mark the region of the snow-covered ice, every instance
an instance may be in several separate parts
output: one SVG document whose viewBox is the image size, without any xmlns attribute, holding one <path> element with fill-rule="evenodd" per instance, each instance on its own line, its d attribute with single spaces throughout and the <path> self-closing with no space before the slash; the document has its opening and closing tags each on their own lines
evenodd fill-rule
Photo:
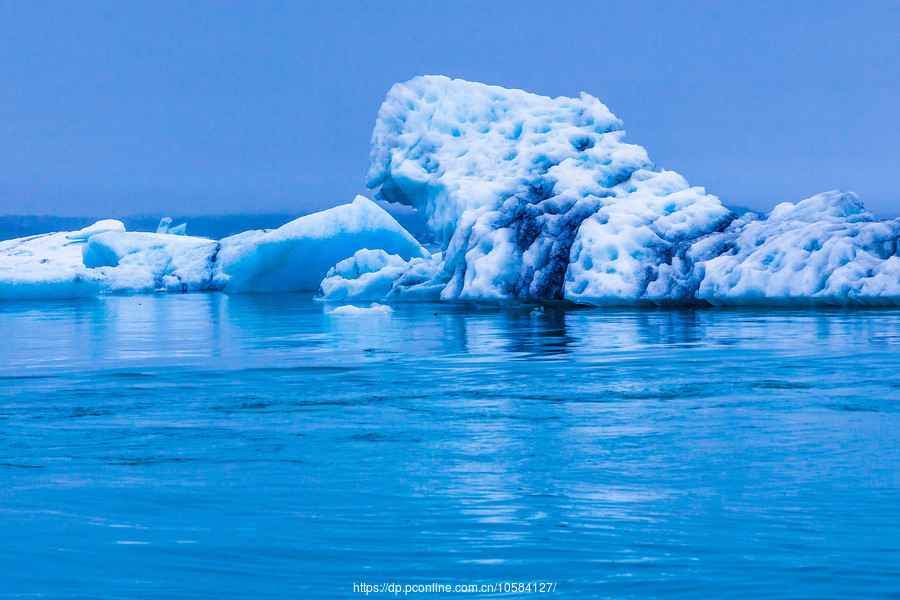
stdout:
<svg viewBox="0 0 900 600">
<path fill-rule="evenodd" d="M 407 261 L 400 256 L 381 250 L 362 249 L 333 267 L 321 283 L 320 294 L 322 298 L 331 301 L 359 301 L 384 299 L 393 301 L 406 300 L 438 300 L 443 287 L 442 283 L 436 283 L 441 267 L 439 256 L 425 258 L 417 257 Z"/>
<path fill-rule="evenodd" d="M 93 235 L 87 240 L 83 254 L 83 266 L 93 269 L 107 291 L 193 291 L 210 289 L 218 243 L 210 239 L 163 233 L 125 232 L 110 232 Z"/>
<path fill-rule="evenodd" d="M 795 204 L 779 204 L 766 219 L 752 213 L 737 216 L 701 188 L 690 186 L 679 174 L 654 167 L 643 148 L 625 142 L 621 122 L 598 100 L 584 93 L 578 98 L 552 98 L 439 76 L 426 76 L 393 86 L 380 110 L 373 135 L 367 186 L 380 189 L 380 199 L 415 207 L 426 219 L 443 251 L 437 259 L 407 261 L 379 253 L 360 253 L 336 266 L 321 284 L 323 298 L 336 300 L 465 299 L 563 299 L 595 305 L 685 302 L 782 304 L 787 303 L 869 304 L 898 303 L 900 274 L 897 239 L 900 221 L 877 221 L 852 194 L 830 192 Z"/>
<path fill-rule="evenodd" d="M 96 234 L 113 231 L 116 232 L 125 232 L 126 228 L 121 221 L 110 219 L 102 220 L 80 230 L 67 234 L 66 239 L 73 241 L 82 242 L 87 241 L 88 238 Z"/>
<path fill-rule="evenodd" d="M 82 244 L 68 237 L 72 235 L 81 236 L 81 232 L 60 232 L 33 236 L 0 242 L 0 299 L 34 299 L 90 297 L 100 292 L 99 284 L 82 262 Z"/>
<path fill-rule="evenodd" d="M 692 188 L 676 173 L 655 170 L 642 147 L 625 142 L 621 122 L 598 100 L 584 93 L 578 98 L 549 98 L 520 91 L 434 76 L 420 77 L 392 88 L 379 113 L 373 137 L 367 186 L 381 187 L 380 198 L 413 206 L 425 215 L 445 256 L 435 279 L 421 285 L 442 285 L 441 298 L 505 298 L 570 299 L 591 303 L 629 302 L 640 298 L 675 244 L 724 228 L 730 219 L 730 212 L 700 188 Z"/>
<path fill-rule="evenodd" d="M 776 304 L 781 305 L 815 304 L 846 305 L 854 304 L 875 305 L 900 303 L 900 261 L 898 243 L 900 236 L 900 220 L 878 221 L 862 204 L 854 194 L 831 191 L 799 202 L 780 204 L 764 219 L 751 212 L 735 220 L 724 231 L 700 239 L 682 249 L 661 271 L 661 277 L 648 288 L 648 296 L 657 299 L 697 298 L 718 305 Z"/>
</svg>

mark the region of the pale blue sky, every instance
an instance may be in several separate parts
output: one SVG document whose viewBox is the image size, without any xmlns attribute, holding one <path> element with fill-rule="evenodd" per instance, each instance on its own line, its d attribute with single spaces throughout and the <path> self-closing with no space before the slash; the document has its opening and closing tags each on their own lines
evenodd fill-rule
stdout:
<svg viewBox="0 0 900 600">
<path fill-rule="evenodd" d="M 900 215 L 900 3 L 896 2 L 455 2 L 7 2 L 0 0 L 0 214 L 110 215 L 308 211 L 346 202 L 363 190 L 371 131 L 378 108 L 391 84 L 419 74 L 443 74 L 556 96 L 588 91 L 624 120 L 629 140 L 645 146 L 658 166 L 678 171 L 727 202 L 765 209 L 833 188 L 855 190 L 869 207 L 884 215 Z"/>
</svg>

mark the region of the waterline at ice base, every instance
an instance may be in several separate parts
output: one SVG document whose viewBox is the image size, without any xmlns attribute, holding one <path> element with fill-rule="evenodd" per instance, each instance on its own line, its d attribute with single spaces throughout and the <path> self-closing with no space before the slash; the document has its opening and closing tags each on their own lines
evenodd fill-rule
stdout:
<svg viewBox="0 0 900 600">
<path fill-rule="evenodd" d="M 598 99 L 583 93 L 579 98 L 552 98 L 439 76 L 424 76 L 393 86 L 379 112 L 374 131 L 366 186 L 387 202 L 413 207 L 427 223 L 437 248 L 426 248 L 375 203 L 360 196 L 350 204 L 303 217 L 272 231 L 251 231 L 218 241 L 168 233 L 127 232 L 117 221 L 105 221 L 79 232 L 54 233 L 0 242 L 0 299 L 57 298 L 128 292 L 217 290 L 232 293 L 313 291 L 329 302 L 385 303 L 413 300 L 568 302 L 589 305 L 900 305 L 900 220 L 877 220 L 852 193 L 830 191 L 796 203 L 779 204 L 768 215 L 732 213 L 718 198 L 653 164 L 642 147 L 625 142 L 623 124 Z"/>
</svg>

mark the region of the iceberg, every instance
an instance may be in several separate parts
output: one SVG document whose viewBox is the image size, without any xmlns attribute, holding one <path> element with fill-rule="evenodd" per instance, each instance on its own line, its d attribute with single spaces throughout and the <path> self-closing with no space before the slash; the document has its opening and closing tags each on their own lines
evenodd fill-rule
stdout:
<svg viewBox="0 0 900 600">
<path fill-rule="evenodd" d="M 217 272 L 214 285 L 230 293 L 263 292 L 316 291 L 331 267 L 362 249 L 379 249 L 406 259 L 431 257 L 426 250 L 382 208 L 365 197 L 357 196 L 351 204 L 343 205 L 299 218 L 277 229 L 266 232 L 248 232 L 222 240 L 217 257 Z"/>
<path fill-rule="evenodd" d="M 34 299 L 91 297 L 99 294 L 100 284 L 95 274 L 82 263 L 82 245 L 93 235 L 109 232 L 125 232 L 125 226 L 121 221 L 109 219 L 97 222 L 78 231 L 49 233 L 10 240 L 0 241 L 0 299 Z"/>
<path fill-rule="evenodd" d="M 92 296 L 102 293 L 219 290 L 231 293 L 317 290 L 324 276 L 334 265 L 365 249 L 388 253 L 401 262 L 430 259 L 429 253 L 383 209 L 369 199 L 359 196 L 351 203 L 299 218 L 275 230 L 245 232 L 219 241 L 184 235 L 184 227 L 170 228 L 171 219 L 163 218 L 156 233 L 126 231 L 121 221 L 105 220 L 76 232 L 54 233 L 0 242 L 0 299 L 58 298 Z"/>
<path fill-rule="evenodd" d="M 766 218 L 750 212 L 739 216 L 702 188 L 690 186 L 678 173 L 656 168 L 641 146 L 625 143 L 623 125 L 601 102 L 583 92 L 579 98 L 552 98 L 439 76 L 424 76 L 393 86 L 380 110 L 373 133 L 367 184 L 382 200 L 412 206 L 424 216 L 442 251 L 432 260 L 362 252 L 334 266 L 320 286 L 325 300 L 480 299 L 566 300 L 591 305 L 658 305 L 672 303 L 737 304 L 894 304 L 900 297 L 898 243 L 899 221 L 878 221 L 851 193 L 829 192 L 795 204 L 780 204 Z"/>
<path fill-rule="evenodd" d="M 675 245 L 727 227 L 732 215 L 716 198 L 690 185 L 676 173 L 656 170 L 642 147 L 624 142 L 622 123 L 598 100 L 584 93 L 578 98 L 552 98 L 439 76 L 427 76 L 393 86 L 380 110 L 373 135 L 367 186 L 380 189 L 380 199 L 412 206 L 424 214 L 444 254 L 434 279 L 420 283 L 425 287 L 442 286 L 441 299 L 568 299 L 593 303 L 630 302 L 640 299 Z"/>
</svg>

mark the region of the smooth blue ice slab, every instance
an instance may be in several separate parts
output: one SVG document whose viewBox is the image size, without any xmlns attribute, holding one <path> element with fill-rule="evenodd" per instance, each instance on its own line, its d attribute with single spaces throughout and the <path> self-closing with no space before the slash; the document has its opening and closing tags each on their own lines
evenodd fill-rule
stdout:
<svg viewBox="0 0 900 600">
<path fill-rule="evenodd" d="M 387 212 L 365 197 L 358 196 L 352 203 L 301 217 L 277 229 L 267 232 L 248 232 L 222 240 L 216 259 L 216 286 L 230 293 L 262 292 L 315 291 L 330 268 L 362 249 L 379 249 L 406 259 L 430 256 L 419 243 Z"/>
</svg>

